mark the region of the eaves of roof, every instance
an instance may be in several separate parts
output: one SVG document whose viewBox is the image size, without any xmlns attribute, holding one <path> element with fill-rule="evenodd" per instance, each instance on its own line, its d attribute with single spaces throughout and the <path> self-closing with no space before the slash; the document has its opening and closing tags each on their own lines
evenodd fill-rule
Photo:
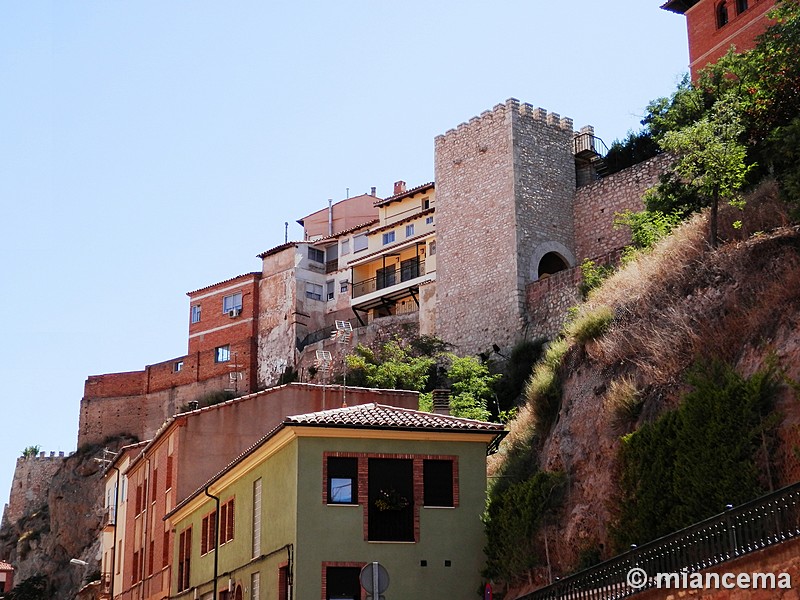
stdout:
<svg viewBox="0 0 800 600">
<path fill-rule="evenodd" d="M 433 182 L 426 183 L 401 193 L 382 200 L 377 200 L 374 204 L 375 207 L 387 205 L 393 202 L 399 201 L 412 196 L 418 193 L 423 193 L 428 190 L 435 188 L 435 183 Z"/>
<path fill-rule="evenodd" d="M 359 258 L 348 263 L 348 267 L 364 264 L 374 258 L 394 251 L 401 250 L 419 240 L 435 235 L 435 232 L 431 231 L 429 232 L 420 234 L 416 236 L 402 240 L 392 245 L 386 246 L 379 250 Z"/>
<path fill-rule="evenodd" d="M 227 284 L 240 279 L 251 277 L 253 277 L 257 279 L 261 277 L 262 273 L 260 272 L 250 272 L 215 283 L 193 291 L 187 292 L 187 297 L 204 291 L 222 284 Z"/>
<path fill-rule="evenodd" d="M 685 14 L 687 10 L 693 7 L 700 0 L 669 0 L 659 7 L 668 11 L 680 14 Z"/>
</svg>

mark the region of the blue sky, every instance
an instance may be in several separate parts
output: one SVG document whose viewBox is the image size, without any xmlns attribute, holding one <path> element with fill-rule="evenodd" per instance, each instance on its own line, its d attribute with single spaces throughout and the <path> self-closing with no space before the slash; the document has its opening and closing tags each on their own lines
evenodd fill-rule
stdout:
<svg viewBox="0 0 800 600">
<path fill-rule="evenodd" d="M 685 18 L 659 9 L 660 2 L 639 0 L 551 2 L 514 0 L 282 2 L 92 1 L 0 2 L 0 309 L 3 315 L 0 374 L 3 383 L 3 432 L 0 438 L 0 497 L 7 497 L 16 459 L 27 445 L 39 445 L 48 452 L 75 450 L 80 399 L 87 375 L 134 370 L 186 353 L 189 309 L 185 292 L 261 267 L 255 255 L 284 241 L 284 222 L 289 222 L 289 239 L 302 236 L 296 220 L 341 199 L 377 188 L 378 196 L 389 196 L 396 179 L 413 186 L 433 180 L 433 137 L 511 97 L 573 118 L 576 128 L 591 123 L 607 144 L 636 128 L 649 100 L 671 93 L 688 67 Z"/>
</svg>

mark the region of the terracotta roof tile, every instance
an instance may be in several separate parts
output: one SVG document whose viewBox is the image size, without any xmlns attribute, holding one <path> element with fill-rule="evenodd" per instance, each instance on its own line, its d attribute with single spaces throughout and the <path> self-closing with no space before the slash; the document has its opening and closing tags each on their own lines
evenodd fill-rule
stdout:
<svg viewBox="0 0 800 600">
<path fill-rule="evenodd" d="M 261 272 L 250 272 L 227 279 L 198 289 L 193 291 L 187 292 L 186 296 L 190 296 L 199 292 L 204 291 L 211 288 L 222 284 L 226 284 L 240 279 L 253 277 L 260 278 L 262 274 Z"/>
<path fill-rule="evenodd" d="M 285 421 L 286 425 L 307 425 L 327 427 L 366 428 L 381 428 L 448 431 L 468 431 L 499 432 L 504 430 L 503 425 L 445 415 L 430 413 L 409 409 L 371 403 L 287 417 Z"/>
<path fill-rule="evenodd" d="M 424 184 L 420 185 L 401 193 L 392 196 L 385 199 L 379 199 L 374 202 L 375 207 L 381 206 L 389 204 L 394 201 L 398 201 L 418 193 L 422 193 L 430 189 L 435 189 L 435 182 L 429 182 Z"/>
</svg>

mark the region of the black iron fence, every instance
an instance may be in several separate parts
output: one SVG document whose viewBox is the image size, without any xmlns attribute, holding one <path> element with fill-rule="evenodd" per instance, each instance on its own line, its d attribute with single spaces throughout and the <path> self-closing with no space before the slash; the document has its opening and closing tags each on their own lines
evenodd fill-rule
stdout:
<svg viewBox="0 0 800 600">
<path fill-rule="evenodd" d="M 555 600 L 559 599 L 598 600 L 624 598 L 646 589 L 657 587 L 657 574 L 694 573 L 761 549 L 800 536 L 800 483 L 796 483 L 669 535 L 632 549 L 609 560 L 526 595 L 518 600 Z M 633 569 L 638 570 L 631 586 L 628 577 Z"/>
</svg>

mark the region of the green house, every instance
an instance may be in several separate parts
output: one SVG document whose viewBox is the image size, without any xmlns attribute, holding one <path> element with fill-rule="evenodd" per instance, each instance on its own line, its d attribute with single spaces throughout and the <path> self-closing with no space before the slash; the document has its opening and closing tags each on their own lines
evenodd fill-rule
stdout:
<svg viewBox="0 0 800 600">
<path fill-rule="evenodd" d="M 224 599 L 282 600 L 365 599 L 358 577 L 364 565 L 377 561 L 388 571 L 390 585 L 383 595 L 387 600 L 441 596 L 473 599 L 481 584 L 484 538 L 480 517 L 485 507 L 487 452 L 496 447 L 504 433 L 501 425 L 376 404 L 367 404 L 285 418 L 286 420 L 167 515 L 175 532 L 171 598 Z"/>
</svg>

